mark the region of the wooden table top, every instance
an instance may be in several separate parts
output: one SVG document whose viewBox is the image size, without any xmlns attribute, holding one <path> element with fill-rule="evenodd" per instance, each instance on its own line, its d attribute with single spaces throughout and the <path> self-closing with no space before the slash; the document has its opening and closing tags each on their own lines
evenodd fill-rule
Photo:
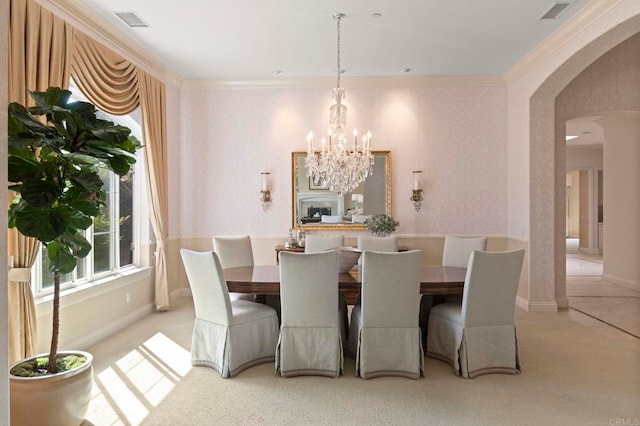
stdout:
<svg viewBox="0 0 640 426">
<path fill-rule="evenodd" d="M 278 265 L 264 265 L 260 266 L 230 268 L 222 270 L 230 292 L 264 294 L 279 294 L 280 274 Z M 438 266 L 422 266 L 420 294 L 440 295 L 447 294 L 462 294 L 466 272 L 465 268 Z M 360 292 L 361 283 L 357 272 L 355 269 L 349 273 L 339 273 L 339 291 L 345 294 L 356 294 Z"/>
</svg>

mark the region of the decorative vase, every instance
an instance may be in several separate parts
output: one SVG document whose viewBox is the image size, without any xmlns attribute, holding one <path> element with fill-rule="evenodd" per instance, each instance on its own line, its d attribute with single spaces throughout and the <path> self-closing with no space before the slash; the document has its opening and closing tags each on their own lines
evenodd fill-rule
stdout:
<svg viewBox="0 0 640 426">
<path fill-rule="evenodd" d="M 92 355 L 82 351 L 59 351 L 58 356 L 76 354 L 86 356 L 86 362 L 80 366 L 70 370 L 55 374 L 35 377 L 22 377 L 10 375 L 10 407 L 11 425 L 16 426 L 44 425 L 53 426 L 69 426 L 80 425 L 84 420 L 90 402 L 93 379 Z M 41 357 L 47 357 L 48 353 L 34 356 L 20 361 L 12 366 Z"/>
</svg>

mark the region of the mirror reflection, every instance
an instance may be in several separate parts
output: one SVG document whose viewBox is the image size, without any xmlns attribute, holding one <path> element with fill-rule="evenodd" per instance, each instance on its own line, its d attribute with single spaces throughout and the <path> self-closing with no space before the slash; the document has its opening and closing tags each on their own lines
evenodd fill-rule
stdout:
<svg viewBox="0 0 640 426">
<path fill-rule="evenodd" d="M 390 151 L 373 151 L 375 158 L 372 175 L 368 176 L 362 184 L 352 191 L 341 196 L 324 188 L 316 186 L 306 174 L 305 162 L 306 152 L 292 152 L 292 227 L 299 227 L 303 229 L 365 229 L 364 221 L 368 217 L 376 214 L 385 213 L 391 216 L 391 184 Z"/>
</svg>

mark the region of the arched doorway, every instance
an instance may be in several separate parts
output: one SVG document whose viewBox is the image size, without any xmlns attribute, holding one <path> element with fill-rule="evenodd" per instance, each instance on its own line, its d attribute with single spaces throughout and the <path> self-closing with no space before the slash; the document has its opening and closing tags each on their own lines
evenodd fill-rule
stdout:
<svg viewBox="0 0 640 426">
<path fill-rule="evenodd" d="M 616 90 L 625 91 L 624 83 L 612 78 L 607 82 L 590 82 L 591 89 L 598 89 L 598 84 L 606 85 L 607 96 L 591 96 L 581 100 L 574 97 L 585 83 L 580 77 L 582 73 L 610 52 L 614 52 L 617 46 L 627 42 L 634 43 L 640 37 L 640 14 L 622 23 L 590 43 L 575 54 L 551 74 L 532 95 L 529 102 L 530 133 L 529 156 L 529 193 L 530 197 L 529 250 L 529 295 L 531 300 L 542 301 L 560 308 L 567 308 L 565 268 L 565 228 L 566 224 L 565 193 L 566 176 L 565 171 L 565 122 L 569 119 L 601 111 L 640 110 L 636 96 L 617 96 Z M 636 60 L 639 54 L 637 49 L 631 60 Z"/>
</svg>

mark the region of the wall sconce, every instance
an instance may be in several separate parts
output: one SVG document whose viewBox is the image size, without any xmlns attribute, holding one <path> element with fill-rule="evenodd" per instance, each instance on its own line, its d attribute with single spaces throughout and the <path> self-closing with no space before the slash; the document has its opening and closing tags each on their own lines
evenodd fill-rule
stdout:
<svg viewBox="0 0 640 426">
<path fill-rule="evenodd" d="M 414 205 L 415 211 L 420 211 L 423 199 L 422 194 L 422 190 L 420 187 L 420 178 L 422 171 L 412 171 L 414 179 L 412 196 L 410 198 Z"/>
<path fill-rule="evenodd" d="M 266 212 L 270 207 L 272 200 L 268 186 L 268 176 L 271 174 L 268 172 L 262 172 L 262 187 L 260 200 L 263 211 Z"/>
</svg>

